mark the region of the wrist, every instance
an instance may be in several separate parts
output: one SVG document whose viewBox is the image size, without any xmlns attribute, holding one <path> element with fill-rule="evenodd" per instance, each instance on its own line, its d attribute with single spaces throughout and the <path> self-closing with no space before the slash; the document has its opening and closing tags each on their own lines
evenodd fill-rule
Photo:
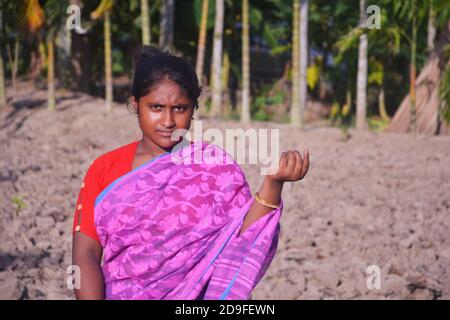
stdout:
<svg viewBox="0 0 450 320">
<path fill-rule="evenodd" d="M 281 195 L 284 182 L 276 179 L 271 178 L 268 176 L 266 176 L 265 181 L 264 179 L 263 185 L 260 191 L 267 191 L 276 195 L 276 199 L 277 198 Z"/>
<path fill-rule="evenodd" d="M 281 202 L 281 197 L 283 182 L 273 179 L 268 176 L 266 176 L 258 192 L 259 197 L 266 202 L 272 204 L 277 205 Z"/>
<path fill-rule="evenodd" d="M 272 176 L 268 175 L 269 176 L 266 176 L 264 180 L 264 184 L 266 184 L 272 187 L 282 187 L 284 182 L 284 181 L 277 179 Z"/>
</svg>

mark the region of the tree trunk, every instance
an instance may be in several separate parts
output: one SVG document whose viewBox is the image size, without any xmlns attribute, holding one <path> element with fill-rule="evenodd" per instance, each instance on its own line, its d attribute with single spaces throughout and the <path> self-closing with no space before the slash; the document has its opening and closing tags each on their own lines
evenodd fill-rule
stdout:
<svg viewBox="0 0 450 320">
<path fill-rule="evenodd" d="M 71 30 L 71 46 L 70 59 L 71 67 L 73 71 L 72 76 L 72 83 L 69 88 L 88 93 L 90 93 L 91 82 L 92 77 L 91 76 L 92 71 L 90 67 L 91 49 L 90 37 L 89 33 L 79 33 L 75 30 Z M 68 4 L 76 5 L 81 7 L 83 3 L 82 0 L 70 0 Z"/>
<path fill-rule="evenodd" d="M 173 43 L 174 21 L 174 0 L 163 0 L 162 3 L 160 19 L 160 31 L 159 46 L 164 50 L 173 50 Z"/>
<path fill-rule="evenodd" d="M 4 63 L 3 58 L 2 51 L 0 48 L 0 109 L 6 106 L 5 82 L 4 69 Z M 3 16 L 2 4 L 4 2 L 0 1 L 0 18 L 4 17 Z M 0 34 L 3 34 L 3 24 L 0 20 Z M 0 43 L 3 47 L 3 42 L 0 42 Z"/>
<path fill-rule="evenodd" d="M 88 93 L 90 88 L 92 70 L 91 70 L 89 61 L 91 50 L 91 46 L 88 34 L 79 34 L 73 30 L 72 32 L 71 60 L 71 64 L 74 71 L 73 78 L 73 83 L 72 87 L 83 92 Z"/>
<path fill-rule="evenodd" d="M 300 54 L 299 50 L 300 34 L 299 26 L 300 14 L 300 0 L 294 0 L 293 7 L 293 36 L 292 43 L 293 41 L 292 58 L 292 88 L 291 111 L 291 124 L 294 126 L 301 126 L 300 109 L 300 99 L 299 72 Z"/>
<path fill-rule="evenodd" d="M 105 62 L 105 92 L 106 108 L 108 112 L 112 109 L 113 94 L 113 88 L 112 67 L 112 63 L 111 40 L 111 33 L 110 14 L 107 10 L 104 15 L 104 50 L 105 58 L 104 56 Z"/>
<path fill-rule="evenodd" d="M 249 123 L 251 119 L 250 110 L 250 56 L 249 33 L 249 0 L 243 0 L 242 5 L 242 94 L 241 117 L 241 123 Z"/>
<path fill-rule="evenodd" d="M 431 52 L 434 48 L 434 43 L 436 35 L 436 14 L 431 4 L 430 5 L 429 12 L 429 16 L 427 30 L 427 48 L 428 52 Z"/>
<path fill-rule="evenodd" d="M 58 70 L 58 83 L 64 87 L 68 87 L 72 84 L 74 79 L 70 67 L 70 60 L 72 40 L 71 31 L 67 28 L 60 28 L 57 33 L 56 38 L 54 42 L 56 56 L 59 58 L 55 62 L 57 63 L 54 70 Z"/>
<path fill-rule="evenodd" d="M 346 104 L 350 112 L 352 105 L 352 101 L 351 90 L 349 85 L 347 85 L 346 96 Z"/>
<path fill-rule="evenodd" d="M 54 40 L 52 39 L 48 39 L 47 42 L 48 52 L 48 56 L 47 79 L 47 106 L 49 110 L 55 110 L 56 105 L 55 100 L 55 81 L 54 66 L 55 62 L 54 53 Z"/>
<path fill-rule="evenodd" d="M 367 129 L 366 117 L 367 111 L 367 85 L 368 63 L 367 57 L 368 45 L 368 41 L 367 34 L 365 33 L 359 37 L 358 67 L 357 80 L 357 90 L 356 88 L 357 99 L 356 103 L 357 110 L 356 129 L 361 130 Z M 360 0 L 360 27 L 365 28 L 366 22 L 366 0 Z"/>
<path fill-rule="evenodd" d="M 300 127 L 303 127 L 304 123 L 304 116 L 306 108 L 307 102 L 307 76 L 308 54 L 308 0 L 302 0 L 300 12 L 300 49 L 299 84 L 300 116 Z"/>
<path fill-rule="evenodd" d="M 46 67 L 47 69 L 47 60 L 48 62 L 46 50 L 45 41 L 40 38 L 39 37 L 38 43 L 38 47 L 40 63 L 40 70 L 38 71 L 43 71 Z"/>
<path fill-rule="evenodd" d="M 10 45 L 8 43 L 7 48 L 8 58 L 10 66 L 11 78 L 12 82 L 13 94 L 15 94 L 17 90 L 17 74 L 18 66 L 19 46 L 19 40 L 16 36 L 14 46 L 14 55 L 12 54 Z"/>
<path fill-rule="evenodd" d="M 149 0 L 141 0 L 141 18 L 142 38 L 142 44 L 145 45 L 150 45 L 151 41 L 150 24 L 148 1 Z"/>
<path fill-rule="evenodd" d="M 5 106 L 6 106 L 5 84 L 4 72 L 4 68 L 3 57 L 0 51 L 0 109 Z"/>
<path fill-rule="evenodd" d="M 390 119 L 390 118 L 386 110 L 385 97 L 385 93 L 384 88 L 382 83 L 378 95 L 378 106 L 379 114 L 382 120 L 385 121 L 389 121 Z"/>
<path fill-rule="evenodd" d="M 199 33 L 197 53 L 196 66 L 196 72 L 200 85 L 204 84 L 203 83 L 203 69 L 205 52 L 206 44 L 206 39 L 208 16 L 208 6 L 209 0 L 203 0 L 202 5 L 202 12 L 200 28 Z"/>
<path fill-rule="evenodd" d="M 210 114 L 213 117 L 220 117 L 221 113 L 222 95 L 221 77 L 222 59 L 223 36 L 224 13 L 224 0 L 216 0 L 215 13 L 214 42 L 213 40 L 213 62 L 212 60 L 213 75 L 211 80 L 212 82 L 212 104 Z"/>
<path fill-rule="evenodd" d="M 415 90 L 416 74 L 416 49 L 417 33 L 417 29 L 415 11 L 416 11 L 415 2 L 413 2 L 412 28 L 411 56 L 410 71 L 410 110 L 411 116 L 410 129 L 409 131 L 416 135 L 416 94 Z"/>
<path fill-rule="evenodd" d="M 228 118 L 230 116 L 231 112 L 229 89 L 228 87 L 229 85 L 230 61 L 229 55 L 227 51 L 224 51 L 223 57 L 222 70 L 221 78 L 222 90 L 222 115 L 224 118 Z"/>
</svg>

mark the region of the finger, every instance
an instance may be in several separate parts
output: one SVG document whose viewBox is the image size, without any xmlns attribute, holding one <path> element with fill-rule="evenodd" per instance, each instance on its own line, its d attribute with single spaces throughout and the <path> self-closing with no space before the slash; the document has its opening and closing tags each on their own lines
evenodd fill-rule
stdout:
<svg viewBox="0 0 450 320">
<path fill-rule="evenodd" d="M 287 167 L 287 156 L 286 152 L 282 152 L 281 157 L 280 155 L 279 166 L 279 171 L 282 167 L 283 169 Z"/>
<path fill-rule="evenodd" d="M 304 159 L 303 166 L 301 175 L 301 179 L 305 176 L 308 171 L 309 167 L 309 151 L 307 148 L 304 152 L 303 161 Z"/>
<path fill-rule="evenodd" d="M 302 170 L 304 163 L 303 159 L 300 153 L 296 150 L 294 153 L 296 157 L 296 162 L 294 170 L 296 179 L 297 178 L 300 178 L 302 173 Z"/>
<path fill-rule="evenodd" d="M 293 173 L 294 167 L 295 169 L 296 160 L 295 153 L 291 151 L 288 151 L 288 156 L 287 154 L 288 162 L 287 168 L 289 173 Z"/>
</svg>

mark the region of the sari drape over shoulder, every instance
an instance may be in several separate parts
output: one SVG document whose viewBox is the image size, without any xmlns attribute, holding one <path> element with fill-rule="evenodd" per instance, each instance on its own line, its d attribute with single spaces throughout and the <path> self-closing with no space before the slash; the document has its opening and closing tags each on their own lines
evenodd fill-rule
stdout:
<svg viewBox="0 0 450 320">
<path fill-rule="evenodd" d="M 116 180 L 98 196 L 95 203 L 94 218 L 97 233 L 103 248 L 102 270 L 104 274 L 106 299 L 173 299 L 180 300 L 203 299 L 248 299 L 251 292 L 264 275 L 276 252 L 280 228 L 279 222 L 283 205 L 260 218 L 239 236 L 243 220 L 254 200 L 244 174 L 238 164 L 222 148 L 203 142 L 197 142 L 187 145 L 183 145 L 144 164 Z"/>
</svg>

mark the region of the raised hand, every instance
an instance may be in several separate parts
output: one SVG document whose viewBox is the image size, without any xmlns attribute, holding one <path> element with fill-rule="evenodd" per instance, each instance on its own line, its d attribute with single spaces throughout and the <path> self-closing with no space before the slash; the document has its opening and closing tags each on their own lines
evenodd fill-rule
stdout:
<svg viewBox="0 0 450 320">
<path fill-rule="evenodd" d="M 303 157 L 297 150 L 291 151 L 286 151 L 282 153 L 280 157 L 278 170 L 275 174 L 267 176 L 271 180 L 282 183 L 288 181 L 297 181 L 303 179 L 307 172 L 309 168 L 309 151 L 307 148 L 304 152 Z"/>
</svg>

